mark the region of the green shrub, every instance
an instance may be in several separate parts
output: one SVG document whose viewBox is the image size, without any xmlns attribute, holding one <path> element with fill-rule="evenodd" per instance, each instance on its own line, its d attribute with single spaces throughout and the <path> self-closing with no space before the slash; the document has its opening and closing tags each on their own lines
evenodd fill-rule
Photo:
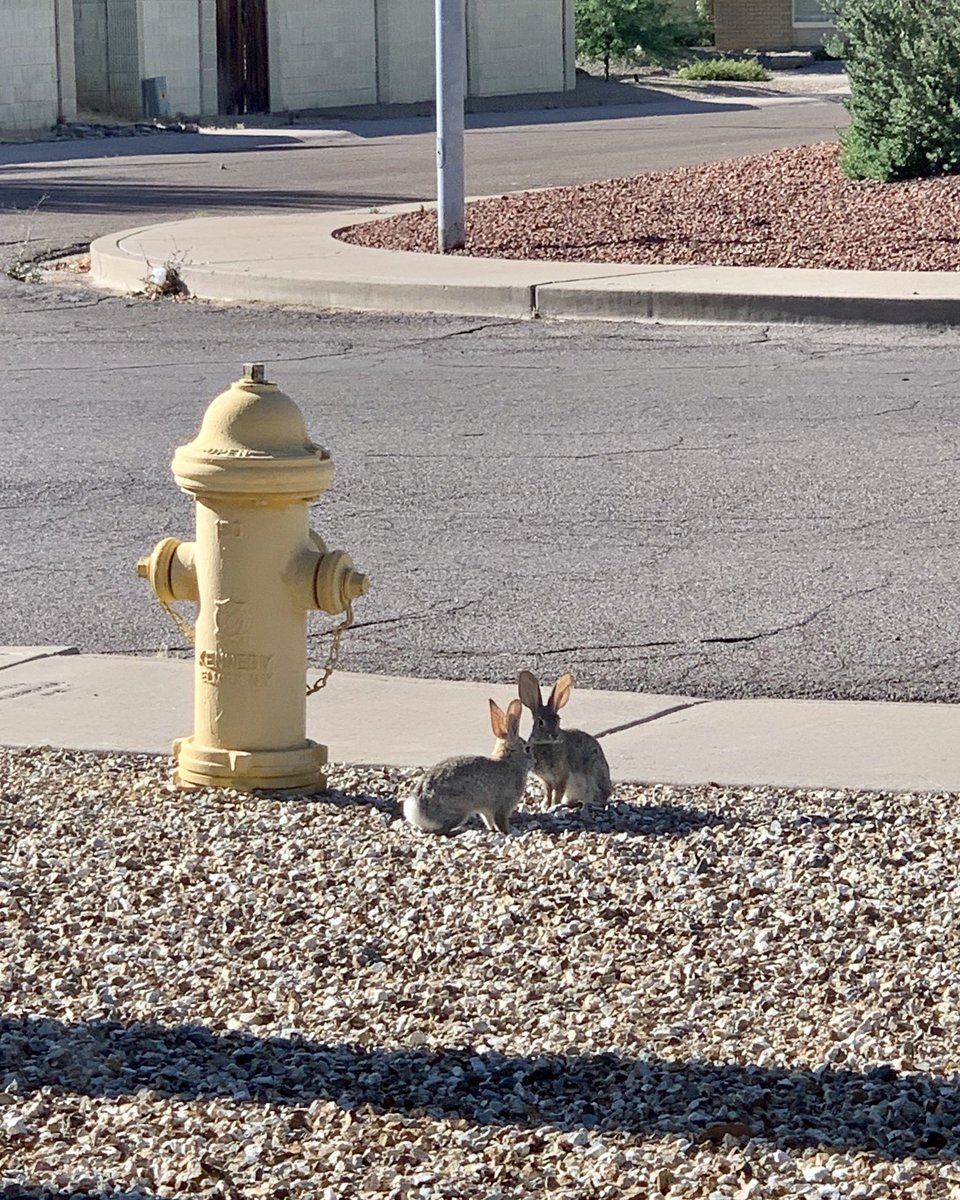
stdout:
<svg viewBox="0 0 960 1200">
<path fill-rule="evenodd" d="M 740 81 L 757 82 L 769 80 L 771 74 L 762 67 L 757 59 L 734 59 L 720 58 L 700 60 L 680 68 L 677 73 L 681 78 L 690 80 L 729 81 Z"/>
<path fill-rule="evenodd" d="M 635 65 L 646 62 L 671 66 L 682 58 L 686 48 L 701 40 L 709 32 L 709 24 L 698 17 L 689 19 L 676 16 L 670 0 L 576 0 L 576 47 L 578 59 L 589 61 L 603 61 L 607 78 L 609 78 L 611 60 Z"/>
<path fill-rule="evenodd" d="M 953 172 L 960 168 L 960 4 L 953 0 L 834 0 L 839 38 L 830 49 L 839 49 L 841 39 L 852 94 L 846 103 L 851 115 L 850 127 L 841 137 L 840 167 L 849 178 L 893 180 Z"/>
</svg>

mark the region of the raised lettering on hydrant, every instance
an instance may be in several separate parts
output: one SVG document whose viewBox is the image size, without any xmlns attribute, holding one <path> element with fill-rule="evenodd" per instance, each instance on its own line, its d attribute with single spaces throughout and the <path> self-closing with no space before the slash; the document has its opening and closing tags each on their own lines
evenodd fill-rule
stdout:
<svg viewBox="0 0 960 1200">
<path fill-rule="evenodd" d="M 306 738 L 306 614 L 313 609 L 339 614 L 368 589 L 367 577 L 354 569 L 349 554 L 328 550 L 320 537 L 309 528 L 308 504 L 324 493 L 334 469 L 328 452 L 310 440 L 298 405 L 265 378 L 262 364 L 247 365 L 244 377 L 211 402 L 195 440 L 177 449 L 171 466 L 178 486 L 196 499 L 196 541 L 162 540 L 137 567 L 165 607 L 175 600 L 198 603 L 195 631 L 195 715 L 193 735 L 175 741 L 176 782 L 183 787 L 227 787 L 245 791 L 260 789 L 323 790 L 327 748 Z"/>
</svg>

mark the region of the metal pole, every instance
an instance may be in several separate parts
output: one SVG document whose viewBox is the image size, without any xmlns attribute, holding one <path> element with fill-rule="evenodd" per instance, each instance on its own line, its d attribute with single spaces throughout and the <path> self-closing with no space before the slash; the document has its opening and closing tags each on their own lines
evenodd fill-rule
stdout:
<svg viewBox="0 0 960 1200">
<path fill-rule="evenodd" d="M 464 106 L 466 86 L 466 0 L 436 0 L 436 65 L 438 244 L 441 253 L 464 247 L 465 242 Z"/>
</svg>

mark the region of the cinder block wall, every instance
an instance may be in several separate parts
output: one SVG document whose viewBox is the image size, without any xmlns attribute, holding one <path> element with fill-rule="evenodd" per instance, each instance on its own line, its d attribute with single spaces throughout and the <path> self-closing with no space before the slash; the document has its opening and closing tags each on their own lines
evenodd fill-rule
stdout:
<svg viewBox="0 0 960 1200">
<path fill-rule="evenodd" d="M 469 93 L 476 96 L 514 93 L 564 91 L 568 86 L 566 57 L 566 17 L 564 0 L 472 0 L 467 0 Z"/>
<path fill-rule="evenodd" d="M 107 0 L 107 107 L 112 113 L 134 117 L 142 114 L 142 91 L 141 87 L 142 69 L 140 31 L 140 5 L 137 0 Z"/>
<path fill-rule="evenodd" d="M 330 106 L 371 104 L 377 102 L 375 0 L 275 0 L 268 8 L 271 106 L 274 111 Z"/>
<path fill-rule="evenodd" d="M 217 49 L 216 0 L 199 0 L 198 18 L 199 28 L 200 77 L 199 88 L 201 105 L 198 113 L 206 115 L 218 113 L 218 54 Z"/>
<path fill-rule="evenodd" d="M 164 76 L 167 81 L 167 96 L 172 113 L 195 114 L 201 112 L 200 25 L 197 0 L 142 0 L 142 78 Z"/>
<path fill-rule="evenodd" d="M 435 86 L 435 0 L 274 0 L 269 6 L 271 108 L 278 111 L 304 108 L 426 101 L 433 98 Z M 471 96 L 573 89 L 575 85 L 574 0 L 467 0 L 468 89 Z"/>
<path fill-rule="evenodd" d="M 96 112 L 108 112 L 110 108 L 108 77 L 107 31 L 107 0 L 76 0 L 74 10 L 78 107 Z"/>
<path fill-rule="evenodd" d="M 0 25 L 4 31 L 0 43 L 0 130 L 34 130 L 50 126 L 56 122 L 60 105 L 60 92 L 58 88 L 58 58 L 65 90 L 62 96 L 63 115 L 69 117 L 75 114 L 75 79 L 72 14 L 60 0 L 0 0 Z"/>
<path fill-rule="evenodd" d="M 435 0 L 379 0 L 376 6 L 379 101 L 383 103 L 404 103 L 421 101 L 433 95 L 435 88 L 435 55 L 434 44 Z"/>
<path fill-rule="evenodd" d="M 57 0 L 58 18 L 56 31 L 59 41 L 60 99 L 60 115 L 69 120 L 76 117 L 77 109 L 77 88 L 75 34 L 73 11 L 73 0 Z"/>
<path fill-rule="evenodd" d="M 794 44 L 794 31 L 792 23 L 792 0 L 715 0 L 715 23 L 716 45 L 719 50 L 790 50 Z"/>
</svg>

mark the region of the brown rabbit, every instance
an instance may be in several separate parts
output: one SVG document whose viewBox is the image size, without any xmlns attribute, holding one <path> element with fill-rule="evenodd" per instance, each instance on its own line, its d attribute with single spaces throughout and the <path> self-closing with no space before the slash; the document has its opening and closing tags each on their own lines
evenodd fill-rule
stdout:
<svg viewBox="0 0 960 1200">
<path fill-rule="evenodd" d="M 433 833 L 450 834 L 465 826 L 477 813 L 489 829 L 509 834 L 510 817 L 521 801 L 532 760 L 527 744 L 518 734 L 522 710 L 519 699 L 511 700 L 505 714 L 491 698 L 489 702 L 491 726 L 497 740 L 492 756 L 460 756 L 444 760 L 426 771 L 404 803 L 404 817 L 420 830 Z"/>
<path fill-rule="evenodd" d="M 533 754 L 532 772 L 543 782 L 547 803 L 579 803 L 584 807 L 607 804 L 613 790 L 607 761 L 597 738 L 581 730 L 561 730 L 558 711 L 568 703 L 573 683 L 572 674 L 565 673 L 557 680 L 545 705 L 542 699 L 539 681 L 530 671 L 520 671 L 518 683 L 520 700 L 533 714 L 533 724 L 528 743 Z"/>
</svg>

